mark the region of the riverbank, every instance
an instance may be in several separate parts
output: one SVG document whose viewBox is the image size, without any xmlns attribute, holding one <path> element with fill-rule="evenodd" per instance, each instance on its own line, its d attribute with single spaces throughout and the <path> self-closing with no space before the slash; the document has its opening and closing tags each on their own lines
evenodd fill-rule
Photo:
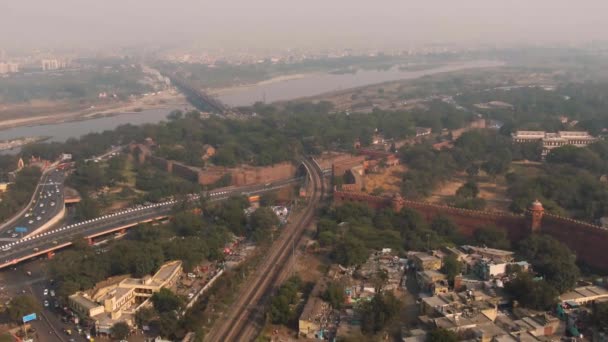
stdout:
<svg viewBox="0 0 608 342">
<path fill-rule="evenodd" d="M 87 108 L 79 108 L 67 111 L 61 110 L 63 106 L 58 106 L 60 111 L 54 109 L 50 106 L 46 113 L 43 112 L 33 116 L 7 119 L 0 121 L 0 131 L 12 128 L 26 126 L 34 126 L 54 124 L 95 119 L 95 118 L 110 117 L 121 114 L 136 113 L 149 110 L 183 107 L 188 106 L 186 99 L 179 93 L 172 91 L 160 92 L 155 95 L 146 96 L 127 102 L 117 102 L 99 106 L 91 106 Z"/>
<path fill-rule="evenodd" d="M 25 145 L 32 143 L 41 142 L 49 139 L 51 137 L 45 136 L 36 136 L 34 137 L 21 137 L 13 139 L 5 140 L 0 140 L 0 151 L 5 151 L 10 150 L 17 149 Z"/>
<path fill-rule="evenodd" d="M 321 73 L 299 73 L 297 74 L 283 75 L 274 77 L 269 79 L 253 83 L 243 84 L 233 86 L 218 88 L 212 88 L 207 90 L 208 94 L 215 96 L 219 96 L 236 92 L 244 90 L 252 89 L 256 87 L 277 83 L 300 79 L 313 76 L 316 74 L 323 74 Z"/>
</svg>

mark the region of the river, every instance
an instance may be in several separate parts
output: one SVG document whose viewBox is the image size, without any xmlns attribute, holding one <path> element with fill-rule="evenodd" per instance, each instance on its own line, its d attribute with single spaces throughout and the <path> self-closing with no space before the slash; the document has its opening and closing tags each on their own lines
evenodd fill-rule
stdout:
<svg viewBox="0 0 608 342">
<path fill-rule="evenodd" d="M 221 101 L 231 106 L 245 106 L 264 100 L 268 103 L 318 95 L 330 92 L 393 81 L 419 78 L 425 76 L 440 73 L 469 69 L 495 67 L 504 65 L 504 62 L 496 61 L 479 60 L 467 62 L 453 63 L 442 66 L 428 69 L 411 71 L 401 70 L 397 66 L 387 70 L 359 70 L 354 73 L 339 74 L 321 73 L 306 75 L 302 77 L 274 82 L 263 82 L 249 86 L 231 88 L 219 92 L 217 96 Z"/>
<path fill-rule="evenodd" d="M 501 66 L 503 62 L 491 61 L 473 61 L 452 64 L 425 70 L 403 71 L 396 67 L 388 70 L 361 70 L 351 74 L 340 74 L 322 73 L 306 75 L 300 78 L 273 82 L 265 82 L 255 85 L 224 90 L 217 96 L 220 100 L 232 106 L 250 105 L 265 98 L 266 102 L 273 102 L 317 95 L 324 93 L 402 79 L 413 79 L 428 75 L 466 69 L 483 68 Z M 64 141 L 72 137 L 78 137 L 85 134 L 113 129 L 120 125 L 127 124 L 139 125 L 146 123 L 156 123 L 166 119 L 167 114 L 175 108 L 144 110 L 138 113 L 129 113 L 117 114 L 112 116 L 85 120 L 42 125 L 24 126 L 0 130 L 0 140 L 12 139 L 22 137 L 43 136 L 50 137 L 48 141 Z M 14 153 L 19 151 L 16 149 L 5 152 Z"/>
</svg>

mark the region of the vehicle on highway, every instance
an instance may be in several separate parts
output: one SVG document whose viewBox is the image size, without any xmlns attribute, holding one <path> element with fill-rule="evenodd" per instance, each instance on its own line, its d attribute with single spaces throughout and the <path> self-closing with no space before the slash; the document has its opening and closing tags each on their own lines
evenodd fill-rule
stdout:
<svg viewBox="0 0 608 342">
<path fill-rule="evenodd" d="M 50 290 L 50 296 L 53 297 L 55 296 L 55 291 L 54 290 Z"/>
<path fill-rule="evenodd" d="M 49 303 L 48 300 L 45 300 L 44 303 L 44 307 L 49 307 Z"/>
<path fill-rule="evenodd" d="M 2 251 L 8 251 L 12 248 L 10 246 L 6 246 L 2 248 Z"/>
<path fill-rule="evenodd" d="M 49 292 L 48 289 L 44 289 L 44 293 L 43 291 L 44 296 L 47 296 Z"/>
<path fill-rule="evenodd" d="M 33 220 L 29 220 L 28 223 L 31 224 L 35 222 Z"/>
<path fill-rule="evenodd" d="M 44 203 L 42 203 L 41 202 L 40 207 L 44 207 Z"/>
<path fill-rule="evenodd" d="M 51 202 L 50 204 L 51 206 L 55 206 L 55 202 Z"/>
<path fill-rule="evenodd" d="M 37 221 L 41 220 L 41 217 L 40 216 L 37 216 L 36 220 L 39 220 Z"/>
</svg>

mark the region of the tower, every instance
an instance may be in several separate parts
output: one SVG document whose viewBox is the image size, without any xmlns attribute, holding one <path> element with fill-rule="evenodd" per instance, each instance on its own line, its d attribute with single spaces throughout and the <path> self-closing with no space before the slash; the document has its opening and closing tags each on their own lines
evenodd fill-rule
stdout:
<svg viewBox="0 0 608 342">
<path fill-rule="evenodd" d="M 404 205 L 404 201 L 403 199 L 399 193 L 395 193 L 393 197 L 391 199 L 391 206 L 394 212 L 400 212 Z"/>
<path fill-rule="evenodd" d="M 529 215 L 531 216 L 530 227 L 532 233 L 536 233 L 540 232 L 542 224 L 542 217 L 544 213 L 544 209 L 542 203 L 537 199 L 529 206 L 528 211 Z"/>
</svg>

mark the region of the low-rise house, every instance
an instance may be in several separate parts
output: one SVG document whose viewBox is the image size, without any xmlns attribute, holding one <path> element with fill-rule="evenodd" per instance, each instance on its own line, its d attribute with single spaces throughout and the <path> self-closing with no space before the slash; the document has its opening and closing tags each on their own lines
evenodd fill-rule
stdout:
<svg viewBox="0 0 608 342">
<path fill-rule="evenodd" d="M 429 270 L 434 271 L 440 270 L 442 266 L 442 262 L 441 258 L 422 252 L 416 252 L 408 254 L 408 259 L 412 260 L 412 262 L 416 269 L 421 271 L 425 271 Z"/>
<path fill-rule="evenodd" d="M 484 258 L 491 260 L 498 263 L 503 262 L 514 262 L 514 252 L 510 251 L 503 250 L 491 248 L 466 245 L 460 247 L 466 252 L 470 254 L 475 254 L 479 255 Z"/>
<path fill-rule="evenodd" d="M 442 293 L 446 293 L 449 291 L 449 287 L 446 275 L 437 271 L 433 270 L 429 270 L 425 271 L 421 271 L 417 272 L 417 278 L 418 284 L 421 290 L 422 291 L 430 293 L 434 295 Z"/>
<path fill-rule="evenodd" d="M 604 288 L 597 286 L 585 286 L 576 288 L 572 291 L 563 294 L 558 297 L 563 302 L 574 302 L 580 305 L 583 305 L 593 301 L 600 300 L 608 300 L 608 290 Z"/>
</svg>

